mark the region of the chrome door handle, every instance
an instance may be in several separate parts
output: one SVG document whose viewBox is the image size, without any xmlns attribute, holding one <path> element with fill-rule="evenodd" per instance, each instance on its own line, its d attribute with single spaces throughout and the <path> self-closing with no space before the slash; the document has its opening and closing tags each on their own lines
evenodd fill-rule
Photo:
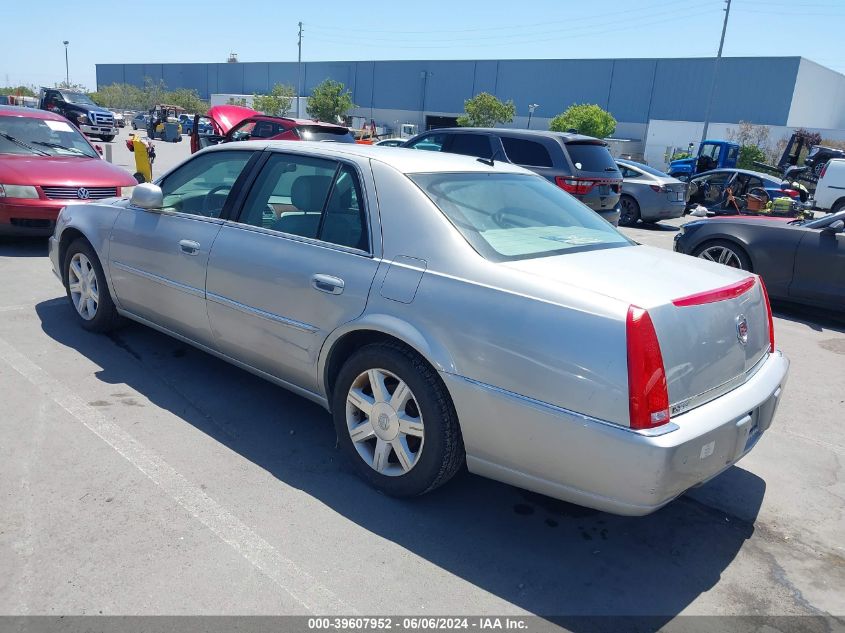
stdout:
<svg viewBox="0 0 845 633">
<path fill-rule="evenodd" d="M 331 294 L 337 295 L 342 293 L 345 285 L 343 280 L 333 276 L 322 274 L 314 274 L 311 279 L 311 286 L 317 290 Z"/>
<path fill-rule="evenodd" d="M 182 240 L 179 242 L 179 246 L 182 252 L 186 254 L 195 256 L 198 255 L 200 249 L 200 245 L 198 242 L 190 240 Z"/>
</svg>

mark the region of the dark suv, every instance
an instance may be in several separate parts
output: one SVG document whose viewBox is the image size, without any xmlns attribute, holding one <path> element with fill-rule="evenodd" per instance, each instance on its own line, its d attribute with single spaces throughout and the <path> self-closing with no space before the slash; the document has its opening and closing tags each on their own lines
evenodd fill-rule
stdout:
<svg viewBox="0 0 845 633">
<path fill-rule="evenodd" d="M 551 181 L 578 199 L 614 225 L 618 223 L 620 213 L 618 205 L 621 192 L 622 176 L 604 141 L 583 135 L 543 131 L 490 128 L 448 128 L 429 131 L 416 136 L 404 143 L 403 147 L 423 150 L 448 152 L 513 163 L 529 169 Z"/>
</svg>

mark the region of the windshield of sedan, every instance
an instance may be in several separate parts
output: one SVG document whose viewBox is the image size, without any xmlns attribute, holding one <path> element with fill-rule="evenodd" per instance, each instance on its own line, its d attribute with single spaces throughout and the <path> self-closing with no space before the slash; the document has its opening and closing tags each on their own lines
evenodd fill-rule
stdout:
<svg viewBox="0 0 845 633">
<path fill-rule="evenodd" d="M 572 252 L 634 245 L 593 211 L 562 190 L 541 177 L 531 175 L 495 173 L 436 173 L 432 174 L 413 174 L 409 176 L 447 217 L 470 244 L 484 257 L 493 261 L 505 261 L 554 255 Z"/>
<path fill-rule="evenodd" d="M 56 156 L 75 156 L 99 158 L 97 153 L 76 128 L 66 121 L 62 121 L 15 116 L 0 116 L 0 154 L 30 154 Z"/>
</svg>

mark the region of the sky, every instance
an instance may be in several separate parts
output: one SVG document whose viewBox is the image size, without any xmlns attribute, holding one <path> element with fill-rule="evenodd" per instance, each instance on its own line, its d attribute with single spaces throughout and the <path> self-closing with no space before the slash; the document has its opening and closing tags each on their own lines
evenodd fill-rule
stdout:
<svg viewBox="0 0 845 633">
<path fill-rule="evenodd" d="M 304 22 L 303 61 L 359 60 L 700 57 L 716 55 L 724 16 L 725 0 L 525 0 L 517 1 L 435 0 L 407 2 L 393 0 L 294 2 L 282 0 L 250 0 L 244 3 L 218 0 L 143 0 L 137 3 L 77 4 L 68 12 L 66 0 L 40 0 L 36 2 L 0 0 L 0 24 L 4 25 L 0 56 L 0 85 L 51 85 L 65 78 L 64 40 L 68 40 L 69 79 L 93 90 L 96 86 L 95 63 L 224 62 L 231 51 L 242 61 L 296 61 L 297 22 Z M 842 35 L 845 31 L 845 0 L 732 0 L 724 56 L 802 56 L 845 74 Z"/>
</svg>

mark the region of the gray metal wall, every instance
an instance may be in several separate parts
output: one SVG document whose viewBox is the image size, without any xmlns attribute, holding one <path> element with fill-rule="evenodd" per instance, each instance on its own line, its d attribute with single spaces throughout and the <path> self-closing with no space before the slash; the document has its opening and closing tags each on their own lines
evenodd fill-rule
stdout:
<svg viewBox="0 0 845 633">
<path fill-rule="evenodd" d="M 513 99 L 520 114 L 526 113 L 529 103 L 538 103 L 543 117 L 552 116 L 574 103 L 595 103 L 609 110 L 619 122 L 644 123 L 652 119 L 703 121 L 715 61 L 712 57 L 687 59 L 400 61 L 303 62 L 305 94 L 327 77 L 344 83 L 352 91 L 354 102 L 361 108 L 462 113 L 464 100 L 484 90 L 504 99 Z M 766 125 L 785 125 L 788 119 L 801 57 L 773 57 L 765 58 L 722 58 L 711 116 L 714 121 L 734 123 L 744 120 Z M 195 88 L 204 99 L 213 93 L 265 93 L 276 83 L 297 84 L 297 64 L 293 62 L 182 64 L 97 64 L 97 86 L 124 82 L 142 86 L 145 77 L 166 82 L 168 88 Z"/>
</svg>

